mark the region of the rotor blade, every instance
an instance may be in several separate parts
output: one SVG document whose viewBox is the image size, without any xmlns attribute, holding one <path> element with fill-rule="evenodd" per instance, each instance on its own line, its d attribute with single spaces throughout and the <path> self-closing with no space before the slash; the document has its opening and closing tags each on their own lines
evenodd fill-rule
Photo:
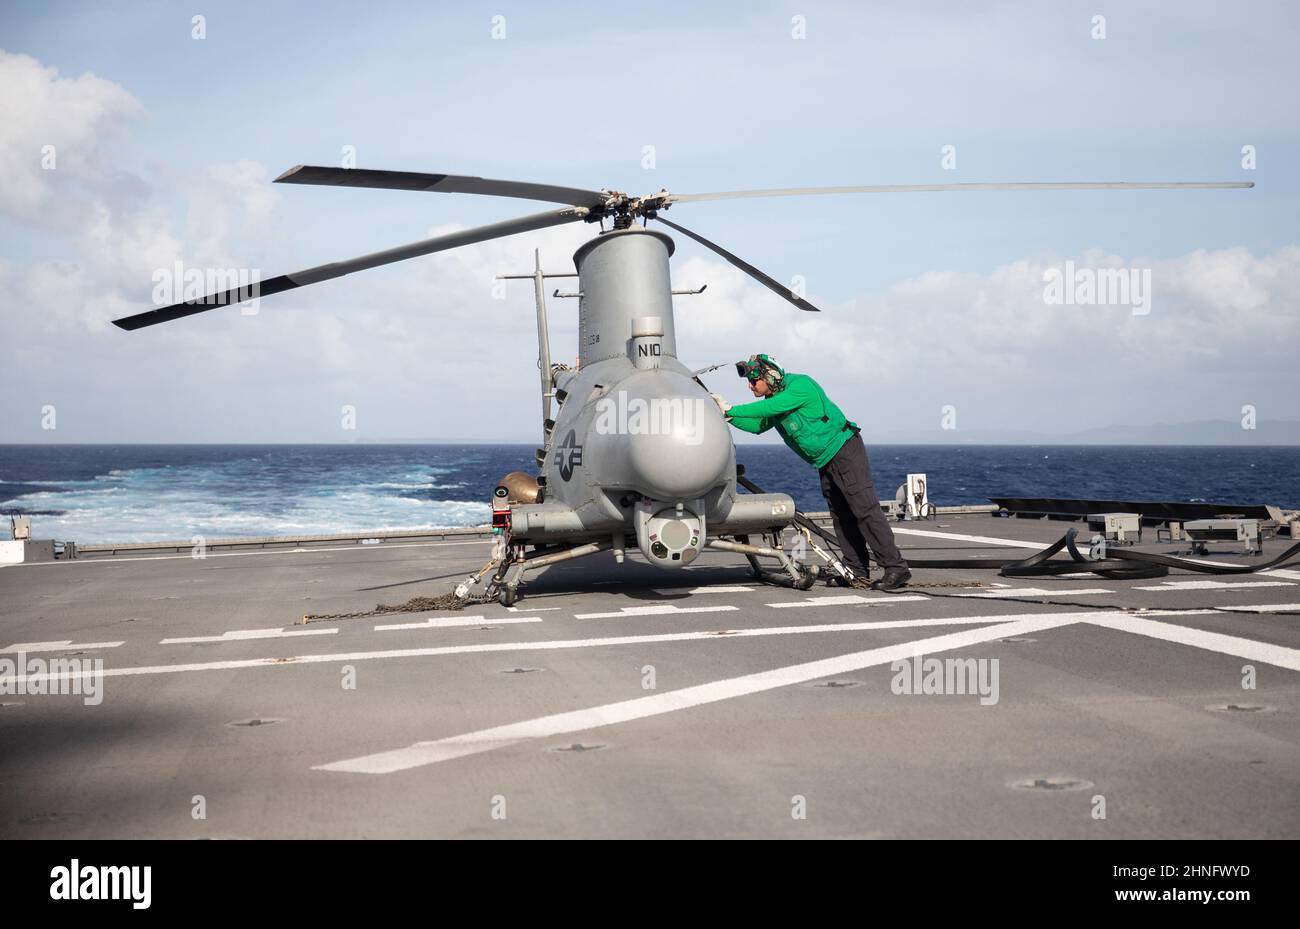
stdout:
<svg viewBox="0 0 1300 929">
<path fill-rule="evenodd" d="M 669 194 L 665 202 L 682 202 L 769 197 L 862 193 L 1021 190 L 1096 190 L 1119 189 L 1233 189 L 1254 187 L 1254 182 L 1054 182 L 907 184 L 885 185 L 816 187 L 749 190 L 695 194 Z"/>
<path fill-rule="evenodd" d="M 588 211 L 581 208 L 567 208 L 562 210 L 539 213 L 444 235 L 346 260 L 323 265 L 161 308 L 114 320 L 114 325 L 129 331 L 296 288 L 343 276 L 350 273 L 467 245 L 580 220 Z"/>
<path fill-rule="evenodd" d="M 665 219 L 658 214 L 655 219 L 691 238 L 713 251 L 800 309 L 805 311 L 820 312 L 818 308 L 803 298 L 796 295 L 788 288 L 755 267 L 707 239 L 679 225 Z"/>
<path fill-rule="evenodd" d="M 453 193 L 467 193 L 546 201 L 592 208 L 605 205 L 608 195 L 600 192 L 559 186 L 487 179 L 478 177 L 382 170 L 358 169 L 299 165 L 288 170 L 275 180 L 279 183 Z"/>
</svg>

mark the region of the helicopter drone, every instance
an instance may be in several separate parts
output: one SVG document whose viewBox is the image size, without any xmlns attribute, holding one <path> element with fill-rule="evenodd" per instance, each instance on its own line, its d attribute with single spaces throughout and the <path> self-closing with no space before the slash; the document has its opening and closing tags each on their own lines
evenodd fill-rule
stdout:
<svg viewBox="0 0 1300 929">
<path fill-rule="evenodd" d="M 599 223 L 601 231 L 573 254 L 577 274 L 544 274 L 538 259 L 533 274 L 506 276 L 534 280 L 539 345 L 544 445 L 537 453 L 538 476 L 512 471 L 493 492 L 493 554 L 486 565 L 455 588 L 462 600 L 482 586 L 482 597 L 513 605 L 525 573 L 602 551 L 612 551 L 620 565 L 630 547 L 660 569 L 683 568 L 707 548 L 744 554 L 759 578 L 805 590 L 814 584 L 820 568 L 782 551 L 781 533 L 800 522 L 792 497 L 779 493 L 739 493 L 735 448 L 728 423 L 697 375 L 678 360 L 672 300 L 673 292 L 669 267 L 674 239 L 647 226 L 654 220 L 708 248 L 804 312 L 819 312 L 808 300 L 719 245 L 660 215 L 677 203 L 768 197 L 938 191 L 1249 188 L 1252 182 L 1108 182 L 916 184 L 769 189 L 690 194 L 657 193 L 636 197 L 611 189 L 594 190 L 443 174 L 297 165 L 275 180 L 279 183 L 487 195 L 556 203 L 564 206 L 263 280 L 254 289 L 236 288 L 114 320 L 121 329 L 134 330 L 439 251 L 574 222 Z M 579 316 L 577 368 L 551 363 L 543 286 L 548 277 L 578 277 Z M 757 558 L 775 559 L 780 571 L 762 571 Z"/>
</svg>

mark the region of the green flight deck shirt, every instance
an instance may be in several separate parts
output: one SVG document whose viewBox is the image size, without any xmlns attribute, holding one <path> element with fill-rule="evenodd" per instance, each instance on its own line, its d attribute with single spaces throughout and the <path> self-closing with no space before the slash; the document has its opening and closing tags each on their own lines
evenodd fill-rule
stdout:
<svg viewBox="0 0 1300 929">
<path fill-rule="evenodd" d="M 802 374 L 787 373 L 784 378 L 785 387 L 775 394 L 750 403 L 732 406 L 726 414 L 731 424 L 744 431 L 760 434 L 775 426 L 787 445 L 804 460 L 819 469 L 827 464 L 855 432 L 857 425 L 847 420 L 839 408 L 831 401 L 813 378 Z"/>
</svg>

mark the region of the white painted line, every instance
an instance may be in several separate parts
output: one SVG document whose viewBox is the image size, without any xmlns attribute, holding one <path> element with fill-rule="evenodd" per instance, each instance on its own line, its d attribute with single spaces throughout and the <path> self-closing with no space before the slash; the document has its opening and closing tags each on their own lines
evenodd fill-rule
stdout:
<svg viewBox="0 0 1300 929">
<path fill-rule="evenodd" d="M 1235 567 L 1239 568 L 1247 565 L 1242 562 L 1224 562 L 1214 561 L 1203 558 L 1195 558 L 1186 555 L 1182 556 L 1177 556 L 1189 561 L 1193 561 L 1202 565 L 1222 567 Z"/>
<path fill-rule="evenodd" d="M 528 613 L 547 611 L 553 611 L 561 609 L 560 607 L 552 607 L 546 608 L 535 607 L 527 609 Z M 512 612 L 519 612 L 520 608 L 512 606 L 510 607 L 506 607 L 507 611 Z"/>
<path fill-rule="evenodd" d="M 212 643 L 319 635 L 335 634 L 339 631 L 338 627 L 319 629 L 295 630 L 287 631 L 279 628 L 229 631 L 220 635 L 191 637 L 169 638 L 161 640 L 159 644 L 185 644 Z"/>
<path fill-rule="evenodd" d="M 1005 615 L 775 627 L 764 627 L 719 631 L 702 631 L 616 636 L 571 640 L 475 644 L 359 652 L 348 652 L 279 657 L 104 669 L 102 676 L 136 676 L 216 670 L 236 670 L 260 667 L 278 667 L 322 663 L 521 651 L 536 651 L 708 640 L 718 640 L 831 632 L 857 632 L 879 629 L 978 624 L 997 624 L 1026 618 L 1023 613 Z M 55 674 L 48 673 L 28 676 L 29 681 L 56 679 L 65 680 L 88 677 L 95 672 L 64 672 Z M 23 679 L 20 675 L 0 676 L 0 682 L 7 683 Z M 1088 614 L 1077 613 L 1050 614 L 1071 617 Z"/>
<path fill-rule="evenodd" d="M 1135 590 L 1152 591 L 1214 590 L 1248 588 L 1291 586 L 1296 586 L 1289 581 L 1255 581 L 1251 582 L 1231 581 L 1197 580 L 1181 580 L 1179 581 L 1166 581 L 1159 585 L 1134 587 Z"/>
<path fill-rule="evenodd" d="M 897 595 L 881 594 L 874 597 L 866 597 L 855 595 L 833 595 L 812 597 L 798 602 L 786 602 L 768 603 L 767 606 L 780 609 L 789 608 L 816 607 L 844 605 L 882 605 L 890 603 L 897 603 L 921 601 L 929 601 L 928 597 L 916 595 Z"/>
<path fill-rule="evenodd" d="M 525 623 L 542 623 L 541 617 L 517 617 L 486 619 L 480 616 L 449 618 L 432 617 L 422 622 L 379 625 L 374 626 L 374 631 L 423 630 L 442 628 L 467 627 L 481 627 L 487 625 L 501 625 Z"/>
<path fill-rule="evenodd" d="M 390 550 L 394 548 L 413 548 L 493 544 L 493 538 L 471 540 L 416 543 L 412 542 L 392 542 L 380 545 L 331 546 L 319 548 L 276 549 L 228 552 L 207 552 L 203 558 L 208 559 L 231 557 L 263 556 L 344 551 L 373 550 Z M 163 560 L 194 559 L 192 554 L 150 555 L 97 557 L 90 554 L 77 559 L 42 562 L 28 562 L 10 566 L 17 567 L 30 567 L 82 565 Z"/>
<path fill-rule="evenodd" d="M 1220 608 L 1197 608 L 1184 610 L 1172 609 L 1142 609 L 1130 614 L 1141 617 L 1160 616 L 1177 616 L 1208 615 L 1220 612 Z"/>
<path fill-rule="evenodd" d="M 1076 589 L 1065 587 L 1053 589 L 1044 589 L 1032 588 L 1009 588 L 969 593 L 960 593 L 955 596 L 970 598 L 1011 598 L 1023 596 L 1038 596 L 1051 595 L 1072 596 L 1110 594 L 1115 592 L 1111 589 L 1099 588 L 1080 588 Z"/>
<path fill-rule="evenodd" d="M 1255 613 L 1288 612 L 1300 612 L 1300 603 L 1293 603 L 1289 604 L 1270 604 L 1258 605 L 1224 606 L 1218 607 L 1217 610 L 1222 611 L 1248 612 Z"/>
<path fill-rule="evenodd" d="M 1300 672 L 1300 650 L 1255 641 L 1208 631 L 1149 620 L 1129 615 L 1106 614 L 1092 614 L 1082 621 L 1090 624 L 1200 648 L 1253 661 L 1258 661 Z"/>
<path fill-rule="evenodd" d="M 869 602 L 868 598 L 856 595 L 827 595 L 807 598 L 800 602 L 782 602 L 765 604 L 774 608 L 784 608 L 814 606 L 826 606 L 856 604 Z"/>
<path fill-rule="evenodd" d="M 718 585 L 693 588 L 688 593 L 693 594 L 732 593 L 748 592 L 753 590 L 753 587 L 741 585 Z"/>
<path fill-rule="evenodd" d="M 1223 562 L 1210 560 L 1203 558 L 1196 558 L 1185 556 L 1177 556 L 1200 565 L 1222 567 L 1231 567 L 1235 568 L 1248 567 L 1248 563 L 1242 562 Z M 1260 575 L 1271 575 L 1275 574 L 1282 576 L 1293 575 L 1300 579 L 1300 572 L 1289 572 L 1283 569 L 1271 569 L 1271 570 L 1255 572 Z"/>
<path fill-rule="evenodd" d="M 543 717 L 433 741 L 423 741 L 398 749 L 315 766 L 313 770 L 374 774 L 387 774 L 539 739 L 550 738 L 682 710 L 903 660 L 985 643 L 995 639 L 1038 632 L 1075 623 L 1091 613 L 1058 613 L 1023 616 L 990 628 L 963 631 L 795 665 L 595 707 Z"/>
<path fill-rule="evenodd" d="M 120 647 L 125 642 L 74 643 L 70 640 L 42 642 L 18 643 L 4 649 L 0 649 L 0 654 L 7 654 L 21 652 L 25 653 L 83 649 L 99 649 Z"/>
<path fill-rule="evenodd" d="M 900 528 L 893 526 L 892 531 L 896 534 L 913 535 L 923 537 L 963 541 L 1021 549 L 1041 550 L 1049 546 L 1052 542 L 1036 542 L 1021 540 L 1014 540 L 991 537 L 932 531 Z"/>
<path fill-rule="evenodd" d="M 614 612 L 603 612 L 580 614 L 575 614 L 575 619 L 618 618 L 628 616 L 669 615 L 712 612 L 737 611 L 738 607 L 730 605 L 707 606 L 697 607 L 678 607 L 674 605 L 652 605 L 637 607 L 626 607 Z"/>
<path fill-rule="evenodd" d="M 1272 569 L 1258 573 L 1260 576 L 1277 577 L 1300 581 L 1300 570 L 1280 569 Z"/>
</svg>

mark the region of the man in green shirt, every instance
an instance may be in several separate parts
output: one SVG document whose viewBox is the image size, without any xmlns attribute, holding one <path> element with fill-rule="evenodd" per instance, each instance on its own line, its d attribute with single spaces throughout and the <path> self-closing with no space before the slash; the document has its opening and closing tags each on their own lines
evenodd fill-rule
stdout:
<svg viewBox="0 0 1300 929">
<path fill-rule="evenodd" d="M 881 580 L 870 586 L 886 591 L 903 587 L 912 575 L 898 548 L 875 491 L 866 450 L 857 427 L 831 402 L 817 382 L 807 375 L 786 372 L 772 357 L 762 353 L 735 365 L 739 374 L 746 378 L 757 401 L 733 406 L 717 395 L 713 396 L 732 426 L 757 435 L 775 427 L 787 445 L 804 460 L 819 470 L 822 494 L 828 502 L 845 564 L 856 577 L 850 586 L 867 586 L 870 550 L 885 570 Z"/>
</svg>

